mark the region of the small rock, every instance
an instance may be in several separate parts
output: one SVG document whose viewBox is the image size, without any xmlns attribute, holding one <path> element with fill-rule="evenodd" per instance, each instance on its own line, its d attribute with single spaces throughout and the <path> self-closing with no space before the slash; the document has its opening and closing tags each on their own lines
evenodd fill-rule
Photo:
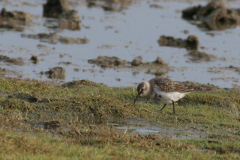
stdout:
<svg viewBox="0 0 240 160">
<path fill-rule="evenodd" d="M 108 67 L 119 66 L 123 66 L 127 63 L 126 62 L 125 60 L 122 60 L 117 57 L 100 56 L 99 56 L 98 57 L 97 59 L 90 59 L 89 58 L 88 63 L 93 64 L 97 64 L 99 66 L 104 67 L 102 68 Z"/>
<path fill-rule="evenodd" d="M 162 65 L 166 65 L 166 64 L 161 57 L 158 56 L 157 58 L 153 63 L 159 64 Z"/>
<path fill-rule="evenodd" d="M 142 63 L 143 58 L 140 56 L 139 56 L 136 58 L 131 62 L 132 66 L 138 66 L 142 64 L 143 62 Z"/>
<path fill-rule="evenodd" d="M 185 33 L 183 34 L 188 34 L 190 32 L 187 30 L 182 31 Z"/>
<path fill-rule="evenodd" d="M 197 36 L 193 35 L 189 35 L 187 39 L 187 41 L 188 45 L 192 48 L 196 48 L 197 50 L 199 43 L 199 41 Z"/>
<path fill-rule="evenodd" d="M 38 56 L 33 56 L 29 59 L 31 60 L 35 63 L 36 63 L 40 60 Z"/>
<path fill-rule="evenodd" d="M 48 71 L 44 73 L 47 74 L 48 74 L 48 78 L 59 79 L 65 79 L 66 74 L 66 70 L 64 68 L 60 67 L 55 67 L 51 69 Z"/>
<path fill-rule="evenodd" d="M 58 18 L 61 13 L 69 11 L 69 0 L 47 0 L 47 3 L 43 5 L 43 16 L 46 17 Z"/>
</svg>

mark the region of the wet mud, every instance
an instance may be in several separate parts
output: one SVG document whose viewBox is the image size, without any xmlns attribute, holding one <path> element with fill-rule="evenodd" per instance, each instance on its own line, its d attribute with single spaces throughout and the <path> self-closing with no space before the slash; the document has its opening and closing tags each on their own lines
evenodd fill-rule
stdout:
<svg viewBox="0 0 240 160">
<path fill-rule="evenodd" d="M 231 66 L 224 68 L 227 69 L 234 70 L 234 71 L 239 73 L 240 75 L 240 67 L 232 66 L 231 64 Z"/>
<path fill-rule="evenodd" d="M 187 56 L 191 58 L 188 59 L 192 62 L 196 63 L 207 62 L 212 61 L 217 59 L 217 57 L 211 54 L 207 54 L 209 53 L 199 51 L 199 42 L 198 37 L 193 35 L 189 35 L 186 40 L 179 38 L 175 38 L 171 36 L 160 36 L 160 39 L 159 37 L 158 42 L 159 46 L 165 46 L 181 48 L 186 48 L 188 52 Z"/>
<path fill-rule="evenodd" d="M 69 11 L 69 1 L 67 0 L 47 0 L 46 4 L 43 5 L 43 16 L 46 17 L 50 17 L 55 18 L 59 17 L 60 14 L 65 12 Z"/>
<path fill-rule="evenodd" d="M 12 64 L 17 65 L 24 65 L 25 64 L 22 58 L 21 57 L 19 58 L 11 58 L 7 56 L 1 55 L 0 56 L 0 61 L 4 61 L 3 62 Z"/>
<path fill-rule="evenodd" d="M 89 40 L 86 38 L 76 38 L 60 36 L 56 33 L 50 33 L 48 34 L 44 33 L 41 33 L 37 34 L 21 34 L 21 37 L 28 38 L 36 39 L 40 39 L 40 42 L 46 42 L 52 44 L 57 44 L 59 42 L 63 44 L 84 44 L 89 43 Z"/>
<path fill-rule="evenodd" d="M 96 59 L 92 59 L 88 60 L 88 63 L 92 64 L 96 64 L 98 66 L 105 68 L 112 68 L 113 66 L 126 67 L 148 66 L 152 65 L 151 66 L 155 65 L 156 67 L 159 66 L 166 68 L 168 67 L 168 64 L 164 62 L 162 58 L 158 56 L 156 60 L 152 62 L 143 62 L 143 58 L 140 56 L 139 56 L 132 60 L 132 62 L 124 60 L 119 59 L 121 58 L 116 57 L 102 56 L 98 56 L 98 58 Z"/>
<path fill-rule="evenodd" d="M 37 56 L 33 56 L 29 59 L 35 64 L 39 64 L 38 63 L 40 60 L 41 59 Z"/>
<path fill-rule="evenodd" d="M 139 56 L 134 59 L 133 60 L 131 63 L 132 66 L 138 66 L 144 63 L 142 62 L 143 60 L 144 59 L 140 56 Z"/>
<path fill-rule="evenodd" d="M 24 29 L 23 25 L 26 25 L 33 21 L 31 20 L 33 19 L 28 13 L 20 11 L 7 11 L 7 9 L 3 8 L 2 9 L 0 15 L 0 28 L 5 28 L 14 30 L 19 31 L 23 31 Z"/>
<path fill-rule="evenodd" d="M 205 130 L 192 127 L 188 128 L 174 127 L 167 127 L 159 126 L 153 123 L 141 120 L 133 119 L 129 119 L 121 120 L 124 122 L 118 121 L 120 120 L 117 121 L 113 119 L 112 121 L 110 120 L 108 120 L 108 125 L 113 125 L 118 129 L 122 130 L 126 130 L 135 134 L 147 135 L 151 134 L 156 135 L 158 135 L 162 137 L 168 137 L 172 139 L 204 139 L 209 133 L 209 132 Z"/>
<path fill-rule="evenodd" d="M 203 27 L 208 29 L 211 30 L 223 30 L 229 28 L 234 28 L 238 25 L 240 24 L 240 16 L 238 12 L 239 9 L 230 9 L 226 7 L 225 7 L 224 3 L 216 1 L 211 1 L 213 2 L 209 2 L 206 6 L 200 6 L 202 5 L 190 7 L 182 11 L 182 17 L 186 19 L 194 20 L 195 21 L 199 20 L 203 22 L 202 23 L 197 25 L 200 27 Z"/>
<path fill-rule="evenodd" d="M 142 70 L 146 70 L 145 73 L 148 74 L 152 74 L 158 76 L 163 75 L 169 71 L 170 69 L 170 68 L 166 62 L 160 57 L 158 56 L 156 60 L 152 62 L 143 62 L 143 58 L 140 56 L 137 57 L 130 62 L 131 61 L 122 60 L 116 57 L 100 56 L 96 59 L 92 59 L 88 60 L 88 63 L 93 64 L 95 64 L 100 67 L 105 68 L 128 68 L 138 70 L 133 73 L 135 74 L 139 73 L 138 71 Z M 117 79 L 117 81 L 120 81 L 122 79 Z"/>
<path fill-rule="evenodd" d="M 186 55 L 189 56 L 191 61 L 194 62 L 200 63 L 201 62 L 208 62 L 214 60 L 216 60 L 217 57 L 211 54 L 205 53 L 206 52 L 201 52 L 197 50 L 193 51 L 191 51 Z"/>
<path fill-rule="evenodd" d="M 112 0 L 108 0 L 104 1 L 100 0 L 92 1 L 94 0 L 86 0 L 87 4 L 88 7 L 90 8 L 94 7 L 101 8 L 105 11 L 108 11 L 119 12 L 125 9 L 126 9 L 133 3 L 132 0 L 122 0 L 118 1 Z"/>
<path fill-rule="evenodd" d="M 199 44 L 199 41 L 197 36 L 191 35 L 188 36 L 187 39 L 175 38 L 171 36 L 166 36 L 162 35 L 158 40 L 159 47 L 160 46 L 166 46 L 182 48 L 191 49 L 191 50 L 193 49 L 197 49 Z"/>
<path fill-rule="evenodd" d="M 89 86 L 98 87 L 102 86 L 106 87 L 108 86 L 102 83 L 97 83 L 92 81 L 86 80 L 80 80 L 78 81 L 73 81 L 62 84 L 62 87 L 75 88 L 76 88 L 80 86 Z"/>
<path fill-rule="evenodd" d="M 121 58 L 116 57 L 102 56 L 98 56 L 98 58 L 96 59 L 90 59 L 89 58 L 88 63 L 92 64 L 96 64 L 98 66 L 105 68 L 111 68 L 115 66 L 125 66 L 127 62 L 124 60 L 119 59 Z"/>
<path fill-rule="evenodd" d="M 101 42 L 96 35 L 98 27 L 93 27 L 97 25 L 105 31 L 100 33 L 106 35 L 113 31 L 113 34 L 120 34 L 122 26 L 115 25 L 114 21 L 121 21 L 118 16 L 122 17 L 126 23 L 130 24 L 128 21 L 130 13 L 131 7 L 140 5 L 145 7 L 149 13 L 154 15 L 159 12 L 159 20 L 175 18 L 185 23 L 180 16 L 182 9 L 182 17 L 192 22 L 198 24 L 201 20 L 201 25 L 207 21 L 212 23 L 211 25 L 225 24 L 230 25 L 239 23 L 238 18 L 235 13 L 239 14 L 239 9 L 231 9 L 226 7 L 225 3 L 215 2 L 211 2 L 204 5 L 195 6 L 184 9 L 189 3 L 184 2 L 181 7 L 169 7 L 167 3 L 152 1 L 146 3 L 142 1 L 137 2 L 130 0 L 122 0 L 118 1 L 112 0 L 108 1 L 96 0 L 88 0 L 83 5 L 81 2 L 64 0 L 48 0 L 38 4 L 16 2 L 16 4 L 9 2 L 1 12 L 1 20 L 7 19 L 20 21 L 24 22 L 19 24 L 28 29 L 25 33 L 21 34 L 20 39 L 25 37 L 39 40 L 41 42 L 50 43 L 45 45 L 35 43 L 35 46 L 40 50 L 35 53 L 30 53 L 31 57 L 27 57 L 33 63 L 28 66 L 44 65 L 49 62 L 41 57 L 54 57 L 54 54 L 60 54 L 61 60 L 57 60 L 53 63 L 62 67 L 69 71 L 71 67 L 75 66 L 69 73 L 71 77 L 65 75 L 66 81 L 72 81 L 75 77 L 75 72 L 88 72 L 92 77 L 96 76 L 102 83 L 107 76 L 102 74 L 111 72 L 113 79 L 111 83 L 115 85 L 122 84 L 126 85 L 126 78 L 121 78 L 125 71 L 133 80 L 135 77 L 142 78 L 144 74 L 148 74 L 146 79 L 151 79 L 153 75 L 158 76 L 168 76 L 174 79 L 175 71 L 182 71 L 182 75 L 189 74 L 190 70 L 195 67 L 193 63 L 198 63 L 212 62 L 217 63 L 217 60 L 228 62 L 227 66 L 231 65 L 231 60 L 226 60 L 219 59 L 217 52 L 215 46 L 212 53 L 211 48 L 205 44 L 206 37 L 203 42 L 201 32 L 210 35 L 220 35 L 221 33 L 204 32 L 206 30 L 200 30 L 195 34 L 191 27 L 187 28 L 181 25 L 181 30 L 170 28 L 175 33 L 173 34 L 168 30 L 162 32 L 159 39 L 155 37 L 154 41 L 159 43 L 151 44 L 144 43 L 149 47 L 138 46 L 135 48 L 141 52 L 133 52 L 134 45 L 140 44 L 137 39 L 130 41 L 123 45 L 124 49 L 129 50 L 123 53 L 123 57 L 118 57 L 114 55 L 107 57 L 100 55 L 105 55 L 105 50 L 112 50 L 121 48 L 120 43 Z M 65 44 L 85 44 L 91 42 L 90 45 L 85 45 L 83 54 L 86 59 L 78 56 L 74 53 L 77 45 L 73 45 L 73 49 L 69 48 L 64 50 L 72 53 L 67 53 L 73 57 L 64 56 L 65 53 L 60 53 L 65 46 L 62 46 L 58 43 Z M 165 46 L 180 48 L 186 48 L 186 53 L 178 60 L 179 55 L 170 53 L 172 57 L 163 54 L 165 47 L 161 47 L 159 51 L 159 46 Z M 26 63 L 22 63 L 21 59 L 16 58 L 17 50 L 16 48 L 15 58 L 1 61 L 11 66 L 18 65 L 23 65 L 22 69 L 26 67 Z M 31 77 L 43 78 L 47 78 L 39 75 L 42 70 L 37 69 L 33 69 L 33 72 L 26 72 L 25 79 L 29 73 Z M 35 7 L 39 11 L 38 15 L 34 14 L 32 10 L 16 11 L 21 5 L 24 7 Z M 91 37 L 93 42 L 86 38 L 80 38 L 60 36 L 60 34 L 67 35 L 74 35 L 77 33 Z M 155 57 L 159 56 L 156 61 L 152 61 L 153 56 L 149 57 L 150 61 L 149 63 L 145 56 L 147 52 L 151 53 Z M 88 54 L 87 49 L 91 44 L 96 44 L 95 51 Z M 132 61 L 124 60 L 129 51 Z M 41 30 L 49 30 L 50 33 L 41 33 L 38 29 L 42 26 Z M 57 44 L 50 50 L 44 53 L 44 49 L 50 49 L 51 44 Z M 81 23 L 80 18 L 83 22 L 84 30 L 79 31 Z M 103 14 L 103 18 L 97 14 L 91 15 L 91 13 L 98 12 Z M 86 14 L 78 7 L 83 7 L 88 14 Z M 74 58 L 79 58 L 81 63 L 76 62 Z M 18 8 L 8 11 L 8 6 L 14 8 Z M 180 34 L 184 34 L 187 38 L 177 38 L 183 36 Z M 213 77 L 211 77 L 206 83 L 211 82 Z M 42 69 L 46 71 L 53 66 Z M 65 28 L 75 31 L 64 31 Z M 212 67 L 210 63 L 208 63 L 208 69 Z M 181 80 L 186 76 L 178 76 Z M 3 30 L 4 35 L 8 31 L 9 30 Z M 94 65 L 102 67 L 95 69 Z M 132 80 L 131 85 L 137 84 Z M 155 24 L 155 28 L 162 27 Z M 140 51 L 148 48 L 144 53 Z M 2 74 L 8 73 L 3 70 Z M 99 56 L 96 60 L 92 58 Z M 54 79 L 48 76 L 49 80 Z M 135 32 L 133 29 L 130 34 Z M 166 14 L 165 12 L 173 10 Z M 24 41 L 30 41 L 25 38 Z M 237 67 L 236 63 L 232 65 Z M 78 80 L 81 77 L 76 76 Z M 34 25 L 28 26 L 29 23 Z M 204 47 L 199 46 L 201 43 Z M 115 16 L 108 15 L 110 13 Z M 223 72 L 215 72 L 217 74 Z M 115 72 L 121 72 L 120 74 Z"/>
<path fill-rule="evenodd" d="M 50 70 L 45 72 L 44 74 L 45 74 L 49 77 L 47 78 L 58 79 L 65 79 L 66 75 L 66 70 L 64 68 L 60 67 L 55 67 L 51 69 Z"/>
<path fill-rule="evenodd" d="M 44 17 L 57 18 L 58 20 L 58 26 L 51 26 L 54 27 L 64 29 L 76 30 L 80 30 L 80 26 L 81 22 L 79 19 L 79 15 L 78 15 L 76 10 L 70 10 L 69 3 L 69 1 L 67 0 L 48 0 L 46 4 L 43 5 L 43 15 Z"/>
</svg>

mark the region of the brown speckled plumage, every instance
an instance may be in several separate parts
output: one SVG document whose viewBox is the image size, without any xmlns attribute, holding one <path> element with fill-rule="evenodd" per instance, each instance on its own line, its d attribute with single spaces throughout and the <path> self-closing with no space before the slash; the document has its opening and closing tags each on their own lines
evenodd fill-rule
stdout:
<svg viewBox="0 0 240 160">
<path fill-rule="evenodd" d="M 159 87 L 157 88 L 164 92 L 192 92 L 193 90 L 188 88 L 182 84 L 174 81 L 170 79 L 162 77 L 158 78 L 151 79 L 150 82 L 149 80 L 150 85 L 154 87 Z"/>
<path fill-rule="evenodd" d="M 190 89 L 185 86 L 182 84 L 174 81 L 168 78 L 160 77 L 158 78 L 154 78 L 150 80 L 147 82 L 142 82 L 137 86 L 138 95 L 135 100 L 134 103 L 136 102 L 139 97 L 145 97 L 152 98 L 163 103 L 164 105 L 161 110 L 163 110 L 166 105 L 167 104 L 171 104 L 172 102 L 173 108 L 173 112 L 175 115 L 175 110 L 174 103 L 185 96 L 187 94 L 194 91 L 193 89 Z"/>
</svg>

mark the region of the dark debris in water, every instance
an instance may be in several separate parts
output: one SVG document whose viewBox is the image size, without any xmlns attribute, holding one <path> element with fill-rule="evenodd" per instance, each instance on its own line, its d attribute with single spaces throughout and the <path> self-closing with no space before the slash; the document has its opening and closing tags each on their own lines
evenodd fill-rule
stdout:
<svg viewBox="0 0 240 160">
<path fill-rule="evenodd" d="M 139 56 L 132 60 L 132 62 L 129 62 L 125 60 L 123 60 L 117 57 L 102 56 L 98 56 L 98 58 L 96 59 L 90 59 L 89 58 L 88 63 L 93 64 L 95 64 L 101 67 L 105 68 L 122 67 L 135 67 L 139 66 L 143 67 L 152 66 L 167 68 L 168 66 L 168 64 L 164 62 L 162 58 L 158 56 L 156 60 L 152 62 L 143 62 L 143 58 L 140 56 Z"/>
<path fill-rule="evenodd" d="M 217 58 L 217 57 L 211 54 L 205 53 L 206 52 L 201 52 L 197 50 L 193 50 L 195 51 L 191 51 L 186 55 L 190 56 L 190 60 L 194 62 L 199 62 L 212 61 L 212 60 Z"/>
<path fill-rule="evenodd" d="M 1 55 L 0 56 L 0 61 L 7 62 L 5 63 L 10 63 L 16 65 L 24 65 L 24 62 L 22 58 L 21 57 L 19 58 L 11 58 L 7 56 Z"/>
<path fill-rule="evenodd" d="M 40 58 L 37 56 L 33 56 L 29 59 L 35 64 L 37 64 L 39 62 Z"/>
<path fill-rule="evenodd" d="M 234 70 L 234 71 L 239 73 L 240 75 L 240 67 L 232 66 L 231 64 L 231 66 L 224 68 L 227 69 Z"/>
<path fill-rule="evenodd" d="M 133 60 L 131 63 L 132 66 L 138 66 L 144 63 L 142 62 L 143 60 L 144 59 L 140 56 L 139 56 L 134 59 Z"/>
<path fill-rule="evenodd" d="M 65 12 L 69 11 L 69 1 L 67 0 L 47 0 L 47 3 L 43 5 L 43 16 L 46 17 L 58 18 L 60 14 Z"/>
<path fill-rule="evenodd" d="M 69 1 L 65 0 L 48 0 L 46 4 L 43 5 L 43 16 L 45 17 L 58 18 L 58 26 L 54 26 L 54 27 L 64 29 L 76 30 L 80 30 L 80 26 L 81 22 L 79 19 L 79 15 L 78 15 L 76 10 L 70 10 L 69 5 Z"/>
<path fill-rule="evenodd" d="M 32 22 L 32 18 L 28 13 L 20 11 L 8 11 L 4 8 L 2 8 L 0 16 L 0 28 L 4 28 L 11 29 L 19 31 L 23 31 L 25 29 L 20 25 L 25 25 L 31 22 Z"/>
<path fill-rule="evenodd" d="M 206 6 L 202 6 L 200 5 L 187 8 L 182 11 L 182 16 L 183 18 L 197 21 L 198 20 L 202 21 L 202 23 L 197 25 L 200 27 L 203 27 L 208 29 L 211 30 L 223 30 L 229 28 L 235 28 L 240 22 L 240 16 L 238 12 L 239 9 L 230 9 L 225 7 L 224 3 L 215 1 L 211 1 L 213 2 L 209 2 Z"/>
<path fill-rule="evenodd" d="M 125 60 L 121 60 L 120 58 L 116 57 L 102 56 L 98 56 L 98 58 L 96 59 L 92 59 L 88 60 L 88 63 L 93 64 L 95 64 L 101 67 L 106 68 L 111 68 L 115 66 L 125 66 L 126 62 Z"/>
<path fill-rule="evenodd" d="M 95 7 L 100 8 L 101 8 L 105 11 L 109 11 L 118 12 L 122 11 L 127 8 L 133 3 L 132 0 L 108 0 L 104 1 L 100 0 L 86 0 L 87 4 L 88 7 L 91 8 Z"/>
<path fill-rule="evenodd" d="M 66 74 L 66 70 L 64 68 L 60 67 L 55 67 L 51 69 L 50 70 L 45 72 L 45 74 L 49 75 L 48 76 L 48 78 L 57 79 L 65 79 Z"/>
<path fill-rule="evenodd" d="M 86 38 L 76 38 L 60 36 L 56 33 L 50 33 L 48 34 L 44 33 L 41 33 L 37 34 L 21 34 L 22 37 L 25 37 L 35 39 L 40 39 L 41 42 L 46 42 L 52 44 L 57 44 L 59 42 L 65 44 L 85 44 L 89 42 L 90 41 Z"/>
<path fill-rule="evenodd" d="M 152 62 L 143 62 L 143 58 L 140 56 L 136 57 L 132 62 L 129 62 L 125 60 L 121 60 L 120 58 L 116 57 L 102 56 L 98 56 L 98 58 L 96 59 L 92 59 L 88 60 L 88 63 L 93 64 L 95 64 L 103 68 L 134 68 L 140 70 L 146 70 L 145 74 L 146 73 L 148 74 L 163 75 L 168 72 L 170 68 L 167 63 L 166 64 L 162 58 L 158 56 L 156 60 Z"/>
<path fill-rule="evenodd" d="M 181 48 L 192 49 L 197 49 L 199 44 L 199 41 L 197 36 L 193 35 L 190 35 L 186 38 L 188 39 L 175 38 L 171 36 L 166 36 L 162 35 L 158 40 L 159 45 L 162 46 L 168 46 Z"/>
</svg>

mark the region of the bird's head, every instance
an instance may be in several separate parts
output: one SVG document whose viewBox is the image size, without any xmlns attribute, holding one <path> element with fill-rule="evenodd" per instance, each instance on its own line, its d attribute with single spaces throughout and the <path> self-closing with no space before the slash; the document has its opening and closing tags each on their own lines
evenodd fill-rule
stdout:
<svg viewBox="0 0 240 160">
<path fill-rule="evenodd" d="M 150 91 L 150 86 L 149 82 L 143 82 L 139 84 L 137 88 L 138 95 L 137 96 L 135 100 L 134 101 L 134 105 L 139 97 L 143 97 L 148 96 L 148 95 Z"/>
</svg>

